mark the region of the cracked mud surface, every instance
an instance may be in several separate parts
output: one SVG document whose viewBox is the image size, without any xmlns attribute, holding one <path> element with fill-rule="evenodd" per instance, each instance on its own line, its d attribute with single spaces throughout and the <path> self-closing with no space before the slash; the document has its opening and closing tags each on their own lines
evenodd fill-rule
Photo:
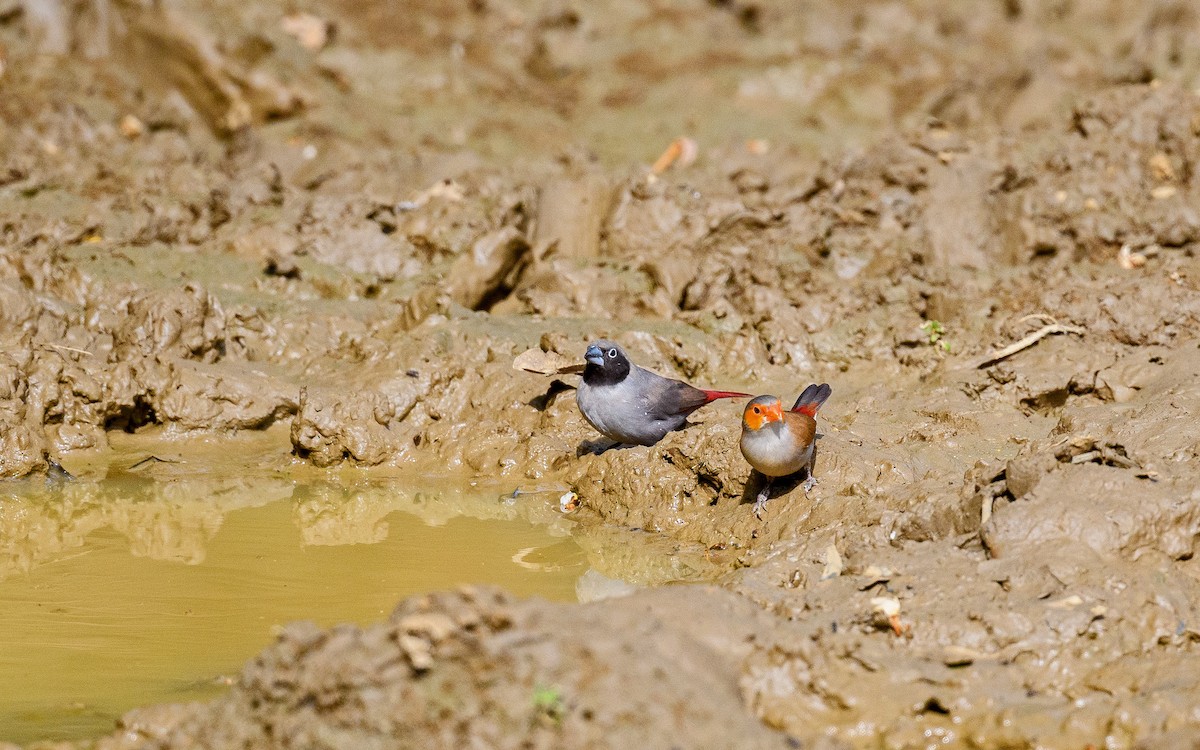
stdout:
<svg viewBox="0 0 1200 750">
<path fill-rule="evenodd" d="M 180 5 L 163 17 L 124 0 L 94 5 L 123 20 L 108 36 L 45 20 L 32 0 L 0 21 L 0 117 L 0 476 L 37 476 L 81 451 L 106 449 L 113 431 L 135 431 L 170 441 L 266 429 L 290 471 L 343 467 L 575 490 L 577 535 L 596 569 L 640 583 L 706 580 L 583 605 L 549 605 L 479 588 L 404 601 L 388 622 L 366 628 L 289 626 L 216 702 L 133 710 L 97 747 L 598 747 L 789 747 L 1174 747 L 1200 734 L 1200 570 L 1193 555 L 1200 531 L 1200 182 L 1200 15 L 1187 4 L 1163 1 L 1118 8 L 1102 2 L 773 4 L 513 3 L 306 3 L 337 30 L 325 48 L 309 51 L 281 29 L 284 3 Z M 591 338 L 618 340 L 641 365 L 703 385 L 793 397 L 810 382 L 829 382 L 814 491 L 780 488 L 760 522 L 750 511 L 754 482 L 737 449 L 740 403 L 716 402 L 657 445 L 595 453 L 570 391 L 511 365 L 532 347 L 577 362 Z M 647 165 L 680 134 L 699 143 L 699 158 L 647 180 Z M 1072 327 L 992 363 L 993 353 L 1051 324 Z M 7 521 L 8 554 L 39 559 Z M 163 54 L 170 75 L 146 76 L 146 54 Z"/>
</svg>

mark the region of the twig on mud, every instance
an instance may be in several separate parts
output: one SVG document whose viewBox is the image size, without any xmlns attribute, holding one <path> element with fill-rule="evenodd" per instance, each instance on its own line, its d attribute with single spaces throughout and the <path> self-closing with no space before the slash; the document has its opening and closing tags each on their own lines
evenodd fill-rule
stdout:
<svg viewBox="0 0 1200 750">
<path fill-rule="evenodd" d="M 1079 327 L 1051 322 L 1038 330 L 1011 344 L 987 356 L 975 365 L 975 369 L 986 367 L 1032 346 L 1046 336 L 1056 334 L 1074 333 L 1080 335 L 1084 334 L 1085 330 Z M 1027 317 L 1023 319 L 1037 318 L 1045 320 L 1054 320 L 1048 316 L 1036 315 Z"/>
<path fill-rule="evenodd" d="M 1058 321 L 1053 316 L 1043 313 L 1032 313 L 1023 316 L 1017 320 L 1020 322 L 1024 322 L 1032 320 L 1038 320 L 1046 324 L 1056 324 Z"/>
<path fill-rule="evenodd" d="M 64 345 L 54 344 L 46 344 L 44 345 L 52 348 L 62 350 L 73 352 L 83 355 L 94 356 L 92 352 L 82 349 Z"/>
<path fill-rule="evenodd" d="M 993 513 L 993 507 L 995 499 L 994 496 L 985 495 L 981 509 L 981 528 L 987 525 Z"/>
<path fill-rule="evenodd" d="M 685 167 L 694 162 L 698 154 L 698 146 L 695 140 L 682 136 L 673 141 L 654 163 L 647 177 L 647 181 L 652 184 L 657 178 L 674 164 L 678 162 L 679 166 Z"/>
</svg>

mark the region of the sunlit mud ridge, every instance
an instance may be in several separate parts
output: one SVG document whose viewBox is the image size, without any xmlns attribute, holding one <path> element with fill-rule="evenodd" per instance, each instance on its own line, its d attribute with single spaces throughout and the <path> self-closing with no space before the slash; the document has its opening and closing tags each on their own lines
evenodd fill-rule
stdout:
<svg viewBox="0 0 1200 750">
<path fill-rule="evenodd" d="M 738 701 L 737 660 L 746 649 L 745 639 L 765 622 L 755 607 L 722 590 L 698 589 L 683 597 L 667 594 L 630 600 L 631 606 L 550 607 L 543 603 L 517 602 L 494 590 L 470 588 L 404 602 L 387 622 L 364 629 L 346 626 L 325 632 L 303 622 L 287 627 L 277 644 L 247 666 L 227 700 L 204 706 L 170 706 L 144 710 L 125 717 L 127 733 L 97 743 L 102 748 L 141 747 L 148 741 L 170 746 L 182 742 L 207 748 L 228 745 L 281 746 L 391 744 L 419 735 L 428 738 L 426 746 L 451 748 L 479 741 L 495 748 L 550 747 L 564 743 L 618 745 L 639 744 L 648 724 L 670 732 L 678 742 L 709 747 L 786 748 L 794 744 L 742 712 L 728 712 Z M 615 671 L 608 668 L 628 647 L 606 636 L 619 631 L 634 641 L 653 639 L 657 646 L 639 655 L 637 667 Z M 687 608 L 695 617 L 683 628 L 670 603 Z M 639 686 L 632 697 L 613 702 L 630 682 Z M 728 632 L 721 620 L 741 623 Z"/>
<path fill-rule="evenodd" d="M 136 289 L 122 252 L 51 255 L 39 266 L 28 253 L 3 257 L 10 280 L 2 288 L 10 356 L 6 364 L 10 422 L 5 473 L 17 476 L 44 467 L 47 452 L 104 445 L 104 430 L 161 423 L 177 431 L 256 429 L 291 417 L 295 453 L 315 463 L 404 464 L 432 451 L 480 471 L 543 472 L 534 442 L 573 439 L 573 418 L 549 422 L 528 410 L 507 409 L 486 431 L 490 448 L 463 445 L 464 415 L 487 419 L 496 407 L 539 396 L 529 377 L 515 377 L 504 365 L 531 343 L 575 359 L 596 327 L 614 331 L 664 366 L 691 378 L 794 389 L 806 373 L 834 367 L 846 380 L 865 370 L 951 379 L 996 345 L 1049 321 L 1071 325 L 1097 372 L 1129 346 L 1173 343 L 1197 321 L 1200 304 L 1179 270 L 1144 300 L 1134 276 L 1089 282 L 1078 262 L 1118 246 L 1122 262 L 1184 262 L 1200 223 L 1186 207 L 1195 197 L 1170 159 L 1191 159 L 1200 104 L 1192 95 L 1143 88 L 1096 99 L 1059 123 L 1097 123 L 1091 132 L 1001 157 L 1002 140 L 975 145 L 942 129 L 872 150 L 847 165 L 747 196 L 728 181 L 711 180 L 699 199 L 661 182 L 654 188 L 628 183 L 601 230 L 604 262 L 562 257 L 535 243 L 539 200 L 519 186 L 508 198 L 494 179 L 427 202 L 367 230 L 418 269 L 408 282 L 393 282 L 396 304 L 360 302 L 330 316 L 316 316 L 297 302 L 329 295 L 316 280 L 271 275 L 281 259 L 258 257 L 259 280 L 221 281 L 217 267 L 202 272 L 244 302 L 224 305 L 198 280 L 178 288 Z M 320 226 L 345 214 L 311 215 L 317 199 L 282 189 L 278 211 L 298 213 L 304 260 L 355 270 L 354 257 L 379 259 L 381 248 Z M 538 326 L 517 312 L 600 320 L 615 312 L 615 323 Z M 1118 198 L 1101 175 L 1122 165 L 1132 151 L 1143 169 L 1118 172 L 1131 181 Z M 1048 161 L 1073 174 L 1070 192 L 1054 178 L 1019 176 Z M 982 379 L 972 389 L 1038 389 L 1016 372 L 1013 381 Z M 235 256 L 261 225 L 241 235 L 220 225 Z M 180 263 L 152 244 L 141 263 Z M 1102 283 L 1100 316 L 1093 310 L 1095 295 L 1077 290 Z M 1096 390 L 1085 371 L 1067 390 Z M 974 207 L 951 221 L 941 214 L 950 205 Z M 488 217 L 469 207 L 504 200 Z M 921 327 L 930 321 L 953 328 L 936 336 Z M 327 242 L 341 243 L 333 258 L 320 249 Z M 98 227 L 88 237 L 119 243 Z M 393 276 L 363 267 L 382 284 Z M 1021 403 L 1055 396 L 1029 392 Z M 689 229 L 693 212 L 708 218 Z M 992 294 L 983 308 L 970 300 Z"/>
<path fill-rule="evenodd" d="M 25 0 L 0 14 L 0 475 L 23 489 L 0 498 L 0 576 L 18 576 L 105 528 L 126 535 L 140 555 L 195 561 L 229 510 L 290 494 L 305 545 L 378 542 L 396 509 L 428 519 L 524 517 L 576 537 L 592 569 L 579 594 L 591 600 L 667 582 L 702 581 L 574 607 L 519 600 L 485 589 L 407 599 L 388 622 L 361 629 L 289 626 L 216 703 L 135 709 L 99 747 L 398 746 L 666 747 L 1169 747 L 1200 734 L 1200 563 L 1200 260 L 1200 15 L 1183 3 L 942 2 L 595 4 L 314 2 L 300 12 L 275 2 L 158 4 Z M 751 510 L 759 482 L 737 449 L 742 402 L 713 402 L 655 445 L 610 450 L 577 411 L 572 373 L 521 369 L 519 357 L 576 364 L 594 339 L 615 340 L 643 367 L 702 386 L 795 398 L 809 382 L 834 386 L 819 415 L 815 488 L 781 483 L 759 520 Z M 174 445 L 251 435 L 268 445 L 264 483 L 229 475 L 202 481 L 164 465 L 122 469 L 140 488 L 125 502 L 90 491 L 96 474 L 42 486 L 47 475 L 130 437 Z M 345 476 L 481 483 L 489 494 L 392 493 L 346 483 Z"/>
</svg>

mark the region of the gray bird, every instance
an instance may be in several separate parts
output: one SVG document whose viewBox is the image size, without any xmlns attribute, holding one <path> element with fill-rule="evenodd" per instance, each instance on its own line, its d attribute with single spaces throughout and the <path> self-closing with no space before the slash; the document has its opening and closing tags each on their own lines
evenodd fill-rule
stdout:
<svg viewBox="0 0 1200 750">
<path fill-rule="evenodd" d="M 610 341 L 600 340 L 589 345 L 585 356 L 587 363 L 576 396 L 578 406 L 583 416 L 595 429 L 608 438 L 623 444 L 654 445 L 669 432 L 684 427 L 691 413 L 714 400 L 750 396 L 746 393 L 698 389 L 679 380 L 663 377 L 631 363 L 622 348 Z"/>
</svg>

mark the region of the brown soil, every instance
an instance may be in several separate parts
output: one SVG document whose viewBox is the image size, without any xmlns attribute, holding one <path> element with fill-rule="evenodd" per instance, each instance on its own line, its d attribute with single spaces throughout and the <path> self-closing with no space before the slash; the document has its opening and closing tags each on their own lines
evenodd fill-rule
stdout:
<svg viewBox="0 0 1200 750">
<path fill-rule="evenodd" d="M 130 0 L 73 4 L 30 0 L 0 11 L 0 476 L 37 475 L 122 431 L 160 432 L 165 439 L 271 428 L 300 465 L 464 474 L 507 485 L 571 486 L 581 498 L 577 531 L 597 570 L 642 582 L 706 578 L 714 585 L 653 589 L 629 598 L 565 607 L 478 590 L 403 602 L 390 622 L 364 629 L 290 626 L 216 703 L 135 710 L 97 747 L 1089 747 L 1179 747 L 1200 735 L 1200 568 L 1193 557 L 1200 532 L 1200 180 L 1200 15 L 1188 2 L 802 3 L 341 2 L 303 3 L 334 34 L 322 50 L 306 50 L 280 26 L 295 3 L 181 3 L 156 11 Z M 718 402 L 656 446 L 596 453 L 570 392 L 511 366 L 530 347 L 578 360 L 588 341 L 603 335 L 623 343 L 640 364 L 703 384 L 792 397 L 809 382 L 831 382 L 814 491 L 783 487 L 760 522 L 749 509 L 756 486 L 736 447 L 740 403 Z M 646 166 L 678 135 L 696 138 L 700 157 L 649 180 Z M 990 353 L 1052 323 L 1070 327 L 996 362 Z M 620 529 L 643 529 L 655 543 L 630 546 Z"/>
</svg>

